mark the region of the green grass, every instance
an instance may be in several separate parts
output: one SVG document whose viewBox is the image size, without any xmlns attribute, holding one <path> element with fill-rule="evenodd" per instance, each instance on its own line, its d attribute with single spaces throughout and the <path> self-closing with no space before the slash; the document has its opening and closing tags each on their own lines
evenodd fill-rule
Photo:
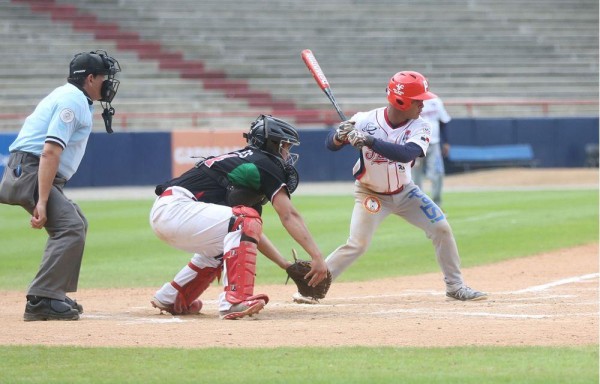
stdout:
<svg viewBox="0 0 600 384">
<path fill-rule="evenodd" d="M 309 348 L 235 349 L 213 348 L 187 350 L 183 349 L 36 347 L 5 347 L 0 350 L 0 382 L 5 383 L 247 383 L 283 383 L 287 384 L 322 383 L 341 384 L 364 383 L 480 384 L 509 383 L 570 383 L 598 383 L 598 348 L 589 346 L 568 348 L 512 347 L 461 347 L 428 349 L 414 348 L 369 348 L 361 347 L 339 348 Z"/>
<path fill-rule="evenodd" d="M 598 191 L 553 191 L 446 193 L 445 208 L 459 247 L 463 267 L 485 264 L 565 247 L 584 244 L 598 241 Z M 90 224 L 80 280 L 80 288 L 156 286 L 171 278 L 189 259 L 191 255 L 169 247 L 156 238 L 148 224 L 148 216 L 152 201 L 84 201 L 80 204 Z M 338 281 L 354 281 L 438 271 L 432 245 L 422 232 L 395 216 L 390 216 L 378 230 L 368 251 L 340 277 Z M 46 232 L 29 229 L 29 215 L 19 207 L 0 205 L 0 224 L 2 261 L 0 265 L 0 289 L 25 289 L 37 269 L 46 239 Z M 346 241 L 353 200 L 351 196 L 306 197 L 298 196 L 293 199 L 308 224 L 325 256 Z M 284 255 L 291 255 L 291 248 L 296 248 L 303 259 L 308 257 L 283 229 L 271 207 L 265 206 L 264 230 Z M 282 270 L 263 257 L 259 257 L 257 283 L 283 283 L 285 276 Z"/>
<path fill-rule="evenodd" d="M 381 347 L 240 349 L 90 348 L 27 346 L 0 346 L 0 383 L 185 383 L 190 382 L 223 383 L 495 383 L 598 383 L 598 345 L 572 348 L 511 347 L 397 348 Z M 446 193 L 444 206 L 457 239 L 464 267 L 490 263 L 565 247 L 598 242 L 598 191 L 571 191 Z M 79 203 L 91 224 L 80 279 L 80 288 L 113 287 L 148 287 L 153 290 L 169 279 L 189 260 L 190 255 L 166 246 L 155 237 L 148 224 L 148 215 L 152 201 L 86 201 Z M 422 232 L 396 217 L 389 217 L 379 229 L 368 252 L 342 275 L 340 281 L 355 281 L 439 271 L 431 245 Z M 29 215 L 19 207 L 0 205 L 0 289 L 24 291 L 36 272 L 46 239 L 46 232 L 29 229 Z M 347 236 L 353 200 L 350 196 L 298 197 L 292 199 L 302 213 L 325 255 L 344 242 Z M 285 254 L 297 246 L 280 226 L 271 207 L 265 208 L 265 232 Z M 285 273 L 264 257 L 259 257 L 257 284 L 285 282 Z"/>
<path fill-rule="evenodd" d="M 516 258 L 556 249 L 598 241 L 598 191 L 533 191 L 529 192 L 502 192 L 446 193 L 444 207 L 458 244 L 463 267 L 486 264 L 512 258 Z M 439 270 L 431 243 L 420 229 L 413 227 L 398 216 L 389 216 L 376 233 L 368 252 L 339 277 L 338 281 L 356 281 L 402 275 L 410 275 Z M 353 197 L 322 197 L 318 198 L 293 198 L 317 238 L 319 243 L 326 255 L 347 240 Z M 275 237 L 282 251 L 296 246 L 276 224 L 277 219 L 272 215 L 267 215 L 265 220 L 268 234 Z"/>
</svg>

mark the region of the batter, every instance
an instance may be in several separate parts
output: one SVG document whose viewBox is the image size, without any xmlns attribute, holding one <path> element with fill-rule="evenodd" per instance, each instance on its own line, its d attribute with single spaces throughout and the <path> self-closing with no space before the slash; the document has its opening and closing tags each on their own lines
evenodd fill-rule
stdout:
<svg viewBox="0 0 600 384">
<path fill-rule="evenodd" d="M 336 151 L 349 144 L 360 150 L 359 157 L 353 169 L 355 180 L 355 202 L 350 225 L 350 234 L 346 244 L 339 247 L 325 259 L 334 280 L 367 250 L 375 231 L 384 219 L 391 214 L 397 215 L 423 230 L 433 244 L 438 264 L 443 272 L 447 297 L 463 301 L 487 299 L 487 294 L 468 287 L 463 280 L 460 268 L 460 259 L 456 243 L 450 226 L 442 210 L 411 181 L 411 167 L 416 159 L 426 155 L 430 140 L 431 132 L 429 124 L 420 117 L 424 100 L 438 97 L 429 90 L 427 79 L 418 72 L 405 71 L 395 74 L 389 81 L 387 92 L 388 106 L 365 112 L 359 112 L 330 133 L 325 142 L 329 150 Z M 299 303 L 316 303 L 314 299 L 295 293 L 292 299 Z"/>
</svg>

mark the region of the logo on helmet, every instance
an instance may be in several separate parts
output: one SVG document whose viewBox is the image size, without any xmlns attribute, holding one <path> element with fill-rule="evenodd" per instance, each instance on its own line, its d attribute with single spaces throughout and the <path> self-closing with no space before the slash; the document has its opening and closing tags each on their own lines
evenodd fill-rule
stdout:
<svg viewBox="0 0 600 384">
<path fill-rule="evenodd" d="M 404 95 L 404 85 L 402 84 L 397 84 L 393 90 L 394 94 L 400 96 Z"/>
</svg>

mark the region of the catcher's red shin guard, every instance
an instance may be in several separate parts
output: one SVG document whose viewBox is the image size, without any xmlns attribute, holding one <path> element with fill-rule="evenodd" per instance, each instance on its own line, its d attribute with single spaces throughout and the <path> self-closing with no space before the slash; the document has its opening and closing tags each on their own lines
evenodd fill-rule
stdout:
<svg viewBox="0 0 600 384">
<path fill-rule="evenodd" d="M 197 313 L 200 311 L 202 304 L 197 299 L 221 273 L 221 267 L 215 268 L 210 267 L 200 268 L 192 263 L 188 263 L 188 267 L 197 272 L 197 276 L 183 286 L 181 286 L 174 281 L 170 283 L 178 292 L 175 303 L 173 305 L 173 311 L 177 314 L 184 314 Z"/>
<path fill-rule="evenodd" d="M 261 299 L 268 303 L 268 297 L 265 295 L 253 295 L 256 267 L 257 245 L 262 232 L 262 221 L 257 211 L 249 207 L 241 206 L 237 206 L 232 208 L 235 221 L 230 231 L 241 230 L 241 236 L 239 245 L 234 247 L 224 254 L 224 261 L 227 273 L 226 300 L 234 305 L 250 299 Z"/>
</svg>

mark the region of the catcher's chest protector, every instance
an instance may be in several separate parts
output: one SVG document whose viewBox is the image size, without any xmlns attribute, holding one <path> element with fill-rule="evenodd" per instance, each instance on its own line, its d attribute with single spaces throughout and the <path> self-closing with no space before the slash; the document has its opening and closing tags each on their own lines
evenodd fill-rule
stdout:
<svg viewBox="0 0 600 384">
<path fill-rule="evenodd" d="M 231 230 L 233 232 L 239 230 L 241 233 L 239 244 L 234 245 L 231 249 L 224 254 L 224 263 L 227 280 L 227 285 L 225 288 L 227 301 L 233 304 L 237 304 L 242 302 L 253 296 L 256 267 L 257 245 L 262 232 L 262 221 L 257 211 L 251 208 L 242 206 L 237 206 L 233 208 L 233 213 L 236 218 Z"/>
</svg>

